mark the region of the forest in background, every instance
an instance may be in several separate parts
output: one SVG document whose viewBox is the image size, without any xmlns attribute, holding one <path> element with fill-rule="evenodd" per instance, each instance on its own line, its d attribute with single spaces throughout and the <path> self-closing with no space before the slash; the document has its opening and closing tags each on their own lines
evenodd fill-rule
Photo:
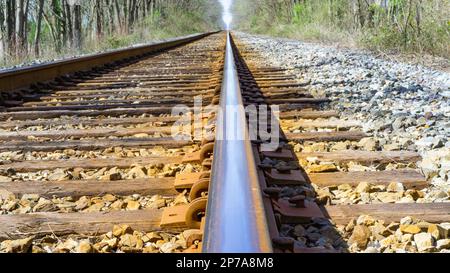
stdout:
<svg viewBox="0 0 450 273">
<path fill-rule="evenodd" d="M 139 43 L 144 43 L 152 40 L 178 36 L 217 29 L 220 25 L 220 5 L 214 0 L 0 0 L 0 67 L 4 67 L 33 61 L 37 59 L 45 60 L 123 47 Z"/>
<path fill-rule="evenodd" d="M 251 33 L 264 34 L 314 41 L 337 42 L 345 45 L 358 46 L 375 50 L 414 53 L 426 53 L 450 59 L 450 0 L 248 0 L 244 1 L 235 1 L 234 11 L 237 15 L 237 28 Z"/>
</svg>

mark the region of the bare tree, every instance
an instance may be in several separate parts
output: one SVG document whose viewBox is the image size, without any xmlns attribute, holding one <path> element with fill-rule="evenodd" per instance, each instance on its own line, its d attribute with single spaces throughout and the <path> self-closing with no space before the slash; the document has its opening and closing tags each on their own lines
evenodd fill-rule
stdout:
<svg viewBox="0 0 450 273">
<path fill-rule="evenodd" d="M 44 6 L 44 0 L 39 0 L 39 2 L 37 14 L 37 23 L 35 39 L 34 44 L 34 49 L 36 57 L 39 57 L 40 55 L 40 45 L 41 27 L 43 14 Z"/>
<path fill-rule="evenodd" d="M 159 13 L 161 19 L 167 19 L 171 11 L 193 11 L 208 1 L 212 0 L 86 0 L 0 0 L 0 56 L 4 56 L 15 62 L 19 61 L 33 52 L 36 57 L 42 56 L 46 52 L 52 51 L 57 53 L 64 54 L 75 51 L 79 51 L 86 47 L 96 46 L 99 42 L 103 43 L 111 38 L 113 42 L 119 40 L 114 46 L 121 44 L 119 35 L 126 35 L 136 30 L 143 31 L 147 18 L 153 17 L 153 13 Z M 29 37 L 29 33 L 33 33 L 34 37 Z"/>
<path fill-rule="evenodd" d="M 6 19 L 5 12 L 5 6 L 3 1 L 0 1 L 0 58 L 5 56 L 5 39 L 4 35 L 5 31 L 5 17 Z"/>
<path fill-rule="evenodd" d="M 7 10 L 6 15 L 7 41 L 8 51 L 9 55 L 15 57 L 16 55 L 16 1 L 14 0 L 6 0 L 6 6 Z"/>
<path fill-rule="evenodd" d="M 73 46 L 73 38 L 74 40 L 73 31 L 72 12 L 72 10 L 70 6 L 67 1 L 68 0 L 64 0 L 63 3 L 65 9 L 65 13 L 66 17 L 65 17 L 67 33 L 67 43 L 69 46 Z"/>
<path fill-rule="evenodd" d="M 74 41 L 73 43 L 76 49 L 80 50 L 82 49 L 82 20 L 81 5 L 78 3 L 74 5 Z"/>
<path fill-rule="evenodd" d="M 102 36 L 102 5 L 101 0 L 96 0 L 95 4 L 96 14 L 96 28 L 97 38 L 101 38 Z"/>
</svg>

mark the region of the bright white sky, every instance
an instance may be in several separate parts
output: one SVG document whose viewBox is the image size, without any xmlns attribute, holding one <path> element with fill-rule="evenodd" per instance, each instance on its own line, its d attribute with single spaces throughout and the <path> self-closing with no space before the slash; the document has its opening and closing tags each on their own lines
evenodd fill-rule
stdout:
<svg viewBox="0 0 450 273">
<path fill-rule="evenodd" d="M 230 9 L 231 9 L 232 1 L 233 0 L 219 0 L 223 7 L 223 11 L 222 18 L 227 30 L 231 28 L 230 27 L 232 20 L 232 15 Z"/>
</svg>

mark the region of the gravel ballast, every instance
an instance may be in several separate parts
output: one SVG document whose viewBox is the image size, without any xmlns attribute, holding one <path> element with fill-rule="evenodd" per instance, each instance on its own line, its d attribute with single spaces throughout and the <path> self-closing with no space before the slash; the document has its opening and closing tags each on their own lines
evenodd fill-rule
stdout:
<svg viewBox="0 0 450 273">
<path fill-rule="evenodd" d="M 312 162 L 308 158 L 299 162 L 307 173 L 330 171 L 350 172 L 355 171 L 376 171 L 418 169 L 431 185 L 422 190 L 406 190 L 403 184 L 393 182 L 386 186 L 361 182 L 355 188 L 347 184 L 328 187 L 313 186 L 311 197 L 330 205 L 351 204 L 450 202 L 450 74 L 421 66 L 383 59 L 363 50 L 338 48 L 330 46 L 287 39 L 273 38 L 236 32 L 235 39 L 240 49 L 253 53 L 244 58 L 250 65 L 286 68 L 286 74 L 295 76 L 314 97 L 331 99 L 331 103 L 324 105 L 322 110 L 334 110 L 338 112 L 340 123 L 357 124 L 346 129 L 357 130 L 359 126 L 369 136 L 357 142 L 346 141 L 334 142 L 290 143 L 296 153 L 325 152 L 349 150 L 372 151 L 407 151 L 419 153 L 422 159 L 416 163 L 362 164 L 351 162 L 347 164 L 338 164 L 334 162 Z M 364 252 L 368 253 L 385 252 L 449 252 L 448 223 L 431 223 L 408 216 L 393 222 L 385 222 L 367 215 L 361 215 L 345 225 L 340 225 L 314 218 L 311 223 L 295 225 L 283 225 L 280 230 L 282 235 L 294 238 L 298 247 L 326 249 L 341 252 Z M 298 133 L 306 131 L 332 131 L 340 128 L 307 128 L 300 124 L 310 124 L 305 120 L 292 121 L 282 121 L 281 126 L 285 132 Z M 292 188 L 283 188 L 283 192 L 296 190 Z"/>
</svg>

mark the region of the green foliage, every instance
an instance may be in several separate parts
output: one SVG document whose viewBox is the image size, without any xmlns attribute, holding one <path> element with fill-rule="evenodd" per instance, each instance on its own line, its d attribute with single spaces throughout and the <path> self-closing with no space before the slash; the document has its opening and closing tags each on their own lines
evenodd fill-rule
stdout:
<svg viewBox="0 0 450 273">
<path fill-rule="evenodd" d="M 80 31 L 82 39 L 80 48 L 76 47 L 74 35 L 68 40 L 69 32 L 63 33 L 63 22 L 69 22 L 63 15 L 65 10 L 61 0 L 45 1 L 44 12 L 44 18 L 40 30 L 39 48 L 40 54 L 39 59 L 43 61 L 70 56 L 126 47 L 168 38 L 219 29 L 221 9 L 220 4 L 215 0 L 158 1 L 151 10 L 147 5 L 144 13 L 143 1 L 138 1 L 140 10 L 139 15 L 131 25 L 125 13 L 129 15 L 129 10 L 124 11 L 126 0 L 118 0 L 118 6 L 108 7 L 105 0 L 99 0 L 100 6 L 95 5 L 94 1 L 81 0 L 81 27 Z M 27 22 L 27 45 L 28 53 L 19 58 L 8 53 L 0 52 L 0 67 L 4 67 L 24 63 L 32 62 L 34 58 L 34 41 L 37 31 L 37 0 L 30 0 L 31 6 Z M 0 0 L 0 14 L 3 14 L 2 4 L 2 0 Z M 74 12 L 72 7 L 71 21 L 74 21 Z M 1 38 L 5 36 L 0 34 L 0 43 L 4 42 Z M 100 31 L 98 31 L 98 20 L 100 20 Z M 120 18 L 116 16 L 119 9 Z M 96 17 L 99 8 L 100 16 Z M 1 34 L 5 31 L 0 27 Z M 75 30 L 72 22 L 73 34 Z"/>
<path fill-rule="evenodd" d="M 298 24 L 299 24 L 301 19 L 305 12 L 304 10 L 304 6 L 302 4 L 298 3 L 295 3 L 293 7 L 293 23 Z"/>
<path fill-rule="evenodd" d="M 113 35 L 105 38 L 97 47 L 103 50 L 121 48 L 133 45 L 139 43 L 144 43 L 152 40 L 156 40 L 185 35 L 194 33 L 210 31 L 218 28 L 218 25 L 210 23 L 218 20 L 216 19 L 211 19 L 207 16 L 204 16 L 208 13 L 201 9 L 196 11 L 189 11 L 180 9 L 176 7 L 172 7 L 161 11 L 155 10 L 152 14 L 148 16 L 139 24 L 134 28 L 133 32 L 127 35 Z M 87 46 L 87 48 L 92 48 L 97 46 L 95 44 L 91 44 Z M 220 14 L 218 10 L 214 12 Z"/>
<path fill-rule="evenodd" d="M 249 3 L 236 5 L 239 16 L 239 23 L 238 27 L 242 30 L 256 33 L 318 41 L 331 41 L 360 46 L 377 50 L 395 50 L 407 52 L 429 53 L 450 58 L 450 5 L 448 0 L 429 0 L 425 1 L 413 0 L 390 0 L 387 7 L 381 6 L 378 1 L 354 1 L 342 0 L 322 1 L 310 0 L 294 1 L 248 0 Z"/>
<path fill-rule="evenodd" d="M 398 9 L 402 8 L 406 6 L 406 0 L 390 0 L 389 2 L 389 6 L 393 9 Z"/>
<path fill-rule="evenodd" d="M 131 40 L 129 36 L 124 36 L 126 37 L 121 36 L 117 36 L 116 35 L 106 38 L 105 45 L 106 45 L 105 48 L 115 49 L 128 46 L 129 45 Z"/>
</svg>

